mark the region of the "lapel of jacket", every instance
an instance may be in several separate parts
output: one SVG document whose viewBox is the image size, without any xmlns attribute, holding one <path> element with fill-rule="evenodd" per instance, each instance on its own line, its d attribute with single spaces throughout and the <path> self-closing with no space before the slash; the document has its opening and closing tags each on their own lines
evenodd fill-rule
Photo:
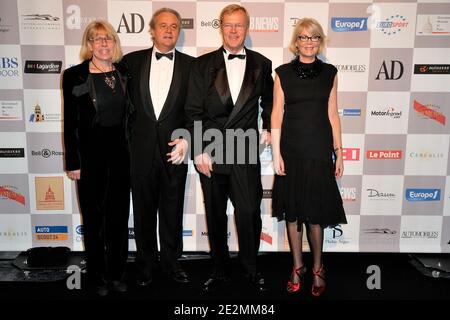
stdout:
<svg viewBox="0 0 450 320">
<path fill-rule="evenodd" d="M 213 74 L 214 81 L 214 85 L 222 103 L 226 107 L 231 104 L 231 107 L 233 104 L 227 76 L 225 62 L 223 56 L 223 46 L 216 51 L 213 72 L 216 74 Z"/>
<path fill-rule="evenodd" d="M 175 59 L 172 79 L 167 97 L 164 104 L 159 117 L 159 121 L 163 120 L 163 119 L 169 115 L 171 110 L 173 107 L 181 87 L 182 73 L 184 67 L 181 55 L 176 49 L 175 52 Z"/>
<path fill-rule="evenodd" d="M 141 73 L 140 74 L 140 78 L 138 79 L 140 87 L 141 96 L 144 110 L 147 114 L 152 120 L 156 121 L 156 118 L 153 106 L 150 92 L 149 81 L 152 54 L 153 46 L 147 52 L 142 63 Z"/>
<path fill-rule="evenodd" d="M 246 60 L 247 58 L 245 72 L 242 85 L 235 105 L 225 125 L 226 128 L 232 121 L 235 117 L 242 109 L 253 91 L 260 72 L 260 67 L 256 64 L 254 56 L 252 52 L 245 47 L 246 55 Z"/>
<path fill-rule="evenodd" d="M 117 71 L 119 76 L 120 84 L 122 87 L 123 92 L 126 93 L 127 91 L 128 74 L 127 71 L 122 63 L 118 62 L 119 63 L 114 63 L 114 65 Z"/>
</svg>

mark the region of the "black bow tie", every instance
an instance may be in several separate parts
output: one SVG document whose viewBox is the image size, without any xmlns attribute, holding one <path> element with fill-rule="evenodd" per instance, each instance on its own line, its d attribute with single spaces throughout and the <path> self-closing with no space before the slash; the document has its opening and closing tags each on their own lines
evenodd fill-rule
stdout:
<svg viewBox="0 0 450 320">
<path fill-rule="evenodd" d="M 231 52 L 228 56 L 228 60 L 231 60 L 235 58 L 241 59 L 245 59 L 246 55 L 244 54 L 231 54 Z"/>
<path fill-rule="evenodd" d="M 169 59 L 170 60 L 174 59 L 173 58 L 173 52 L 165 53 L 155 52 L 156 59 L 158 60 L 162 58 L 163 57 L 165 57 Z"/>
</svg>

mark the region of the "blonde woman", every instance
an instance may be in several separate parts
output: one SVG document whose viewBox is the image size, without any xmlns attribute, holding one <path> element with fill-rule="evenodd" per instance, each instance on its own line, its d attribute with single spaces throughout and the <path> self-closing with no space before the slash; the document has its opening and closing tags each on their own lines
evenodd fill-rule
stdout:
<svg viewBox="0 0 450 320">
<path fill-rule="evenodd" d="M 291 294 L 300 290 L 303 276 L 307 273 L 302 254 L 303 223 L 307 227 L 309 243 L 313 256 L 313 285 L 311 289 L 312 296 L 320 296 L 325 290 L 325 272 L 322 260 L 323 228 L 346 222 L 342 201 L 335 179 L 341 177 L 343 172 L 341 129 L 337 106 L 337 71 L 335 67 L 320 60 L 316 57 L 324 48 L 326 38 L 322 28 L 315 19 L 305 18 L 298 21 L 293 32 L 290 49 L 296 55 L 294 60 L 277 68 L 274 87 L 274 101 L 271 119 L 274 168 L 276 174 L 273 189 L 273 215 L 286 221 L 288 238 L 293 259 L 293 268 L 286 290 Z"/>
<path fill-rule="evenodd" d="M 127 286 L 123 281 L 128 251 L 129 177 L 129 157 L 125 129 L 126 117 L 130 108 L 126 95 L 127 71 L 119 62 L 122 56 L 119 39 L 113 27 L 107 21 L 97 20 L 90 23 L 84 31 L 80 56 L 83 62 L 66 70 L 63 75 L 65 166 L 68 178 L 77 182 L 79 201 L 83 220 L 84 242 L 87 259 L 88 281 L 96 287 L 97 294 L 104 296 L 111 290 L 119 292 L 127 291 Z"/>
</svg>

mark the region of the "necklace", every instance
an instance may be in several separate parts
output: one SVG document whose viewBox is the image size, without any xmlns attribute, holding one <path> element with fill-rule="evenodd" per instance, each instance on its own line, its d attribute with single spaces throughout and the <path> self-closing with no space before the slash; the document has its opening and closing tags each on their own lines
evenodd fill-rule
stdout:
<svg viewBox="0 0 450 320">
<path fill-rule="evenodd" d="M 309 64 L 307 64 L 300 62 L 298 58 L 295 58 L 291 63 L 294 70 L 300 79 L 313 79 L 317 77 L 320 73 L 322 69 L 322 61 L 316 58 L 314 62 Z"/>
<path fill-rule="evenodd" d="M 91 60 L 91 62 L 95 68 L 102 72 L 105 78 L 104 80 L 107 85 L 115 92 L 115 90 L 116 80 L 112 71 L 114 70 L 109 71 L 111 72 L 106 72 L 102 70 Z M 110 73 L 110 76 L 107 76 L 107 73 Z"/>
</svg>

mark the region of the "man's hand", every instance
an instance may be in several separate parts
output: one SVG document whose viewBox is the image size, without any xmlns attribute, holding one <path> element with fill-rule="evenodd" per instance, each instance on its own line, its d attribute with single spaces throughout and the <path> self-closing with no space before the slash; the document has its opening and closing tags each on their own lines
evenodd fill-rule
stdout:
<svg viewBox="0 0 450 320">
<path fill-rule="evenodd" d="M 188 147 L 188 142 L 184 139 L 176 139 L 172 141 L 167 145 L 174 147 L 170 153 L 166 153 L 169 158 L 167 161 L 170 162 L 175 165 L 178 165 L 182 163 L 186 155 Z"/>
</svg>

